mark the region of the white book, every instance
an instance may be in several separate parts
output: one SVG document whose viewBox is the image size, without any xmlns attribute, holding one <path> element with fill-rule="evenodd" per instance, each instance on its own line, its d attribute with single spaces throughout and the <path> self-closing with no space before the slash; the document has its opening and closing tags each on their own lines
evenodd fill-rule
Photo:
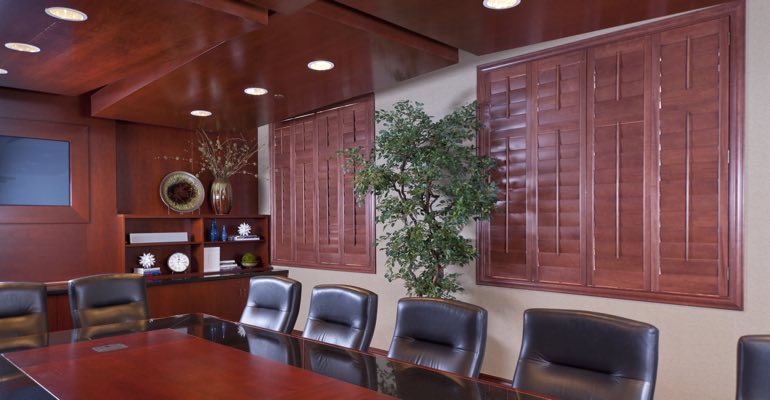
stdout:
<svg viewBox="0 0 770 400">
<path fill-rule="evenodd" d="M 204 247 L 204 272 L 218 272 L 220 264 L 220 247 Z"/>
</svg>

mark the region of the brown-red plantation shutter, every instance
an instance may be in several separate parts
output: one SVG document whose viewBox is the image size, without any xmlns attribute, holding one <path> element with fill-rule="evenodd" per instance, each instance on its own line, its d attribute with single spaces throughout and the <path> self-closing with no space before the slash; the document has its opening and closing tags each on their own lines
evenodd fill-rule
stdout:
<svg viewBox="0 0 770 400">
<path fill-rule="evenodd" d="M 662 33 L 653 37 L 659 63 L 655 64 L 660 90 L 659 128 L 657 134 L 658 182 L 656 204 L 658 209 L 657 238 L 653 254 L 659 266 L 659 277 L 654 283 L 661 292 L 688 293 L 727 296 L 727 271 L 728 221 L 729 71 L 730 67 L 728 43 L 729 17 L 718 19 Z"/>
<path fill-rule="evenodd" d="M 498 200 L 488 222 L 479 224 L 480 234 L 479 246 L 481 262 L 485 267 L 479 279 L 531 280 L 531 271 L 528 267 L 527 179 L 528 117 L 528 68 L 524 63 L 487 72 L 479 98 L 481 118 L 486 125 L 481 132 L 479 147 L 482 153 L 488 155 L 497 162 L 491 178 L 498 188 Z"/>
<path fill-rule="evenodd" d="M 292 126 L 288 122 L 275 126 L 271 133 L 271 161 L 272 171 L 271 175 L 272 233 L 271 237 L 272 249 L 271 256 L 274 261 L 294 261 L 293 248 L 293 222 L 292 189 L 293 185 L 291 173 L 292 169 L 292 151 L 291 147 L 292 137 Z"/>
<path fill-rule="evenodd" d="M 648 248 L 650 223 L 645 168 L 649 163 L 645 158 L 650 141 L 647 133 L 652 126 L 650 115 L 650 55 L 651 47 L 648 37 L 590 49 L 588 55 L 588 173 L 589 200 L 588 215 L 589 243 L 588 264 L 590 285 L 603 287 L 650 290 L 650 273 Z"/>
<path fill-rule="evenodd" d="M 295 260 L 303 260 L 315 262 L 317 258 L 317 249 L 315 216 L 316 194 L 315 189 L 316 177 L 315 120 L 311 116 L 293 121 L 292 128 L 294 157 L 293 161 L 294 191 L 294 238 Z"/>
<path fill-rule="evenodd" d="M 372 246 L 374 234 L 373 201 L 368 195 L 363 205 L 357 205 L 353 190 L 353 173 L 343 174 L 343 161 L 337 152 L 346 147 L 359 147 L 369 152 L 374 137 L 373 96 L 368 96 L 349 104 L 273 125 L 271 134 L 272 148 L 272 199 L 273 261 L 289 265 L 366 272 L 375 272 L 375 255 Z"/>
<path fill-rule="evenodd" d="M 536 219 L 535 252 L 537 281 L 571 284 L 580 284 L 584 282 L 583 263 L 581 259 L 582 237 L 581 229 L 582 201 L 581 171 L 582 167 L 585 108 L 585 52 L 578 51 L 533 62 L 531 81 L 536 109 L 532 135 L 531 158 L 534 162 L 534 180 L 537 192 L 535 210 Z"/>
<path fill-rule="evenodd" d="M 340 199 L 340 213 L 343 219 L 339 225 L 343 227 L 342 234 L 342 250 L 343 264 L 347 266 L 367 266 L 372 264 L 373 221 L 372 200 L 371 195 L 367 196 L 365 203 L 359 205 L 355 197 L 353 180 L 357 171 L 353 170 L 342 176 Z M 368 153 L 372 143 L 374 125 L 373 118 L 373 96 L 366 100 L 339 109 L 342 144 L 342 148 L 360 148 Z"/>
<path fill-rule="evenodd" d="M 318 158 L 318 167 L 317 171 L 318 183 L 318 240 L 319 262 L 323 264 L 339 264 L 341 260 L 342 248 L 340 238 L 340 206 L 339 185 L 341 172 L 340 168 L 341 164 L 336 153 L 340 148 L 341 141 L 339 115 L 338 109 L 317 114 L 316 123 Z"/>
</svg>

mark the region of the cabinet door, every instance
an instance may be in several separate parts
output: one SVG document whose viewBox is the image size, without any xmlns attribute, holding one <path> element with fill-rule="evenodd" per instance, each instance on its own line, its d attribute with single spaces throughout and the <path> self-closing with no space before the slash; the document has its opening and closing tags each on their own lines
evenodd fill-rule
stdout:
<svg viewBox="0 0 770 400">
<path fill-rule="evenodd" d="M 729 85 L 730 66 L 728 45 L 729 17 L 718 19 L 655 35 L 656 76 L 659 80 L 659 119 L 657 135 L 657 195 L 655 202 L 659 217 L 654 231 L 657 236 L 653 256 L 657 258 L 658 276 L 654 283 L 661 292 L 685 293 L 727 296 L 728 205 Z"/>
<path fill-rule="evenodd" d="M 650 290 L 649 236 L 650 222 L 647 190 L 649 163 L 645 157 L 648 152 L 652 125 L 650 107 L 651 46 L 648 37 L 590 49 L 588 53 L 588 137 L 588 199 L 589 261 L 589 284 L 599 287 Z"/>
<path fill-rule="evenodd" d="M 484 267 L 480 279 L 531 280 L 531 271 L 528 267 L 528 237 L 529 219 L 527 209 L 529 192 L 527 184 L 528 166 L 528 150 L 529 123 L 528 119 L 529 91 L 528 64 L 520 64 L 485 72 L 479 93 L 481 119 L 486 125 L 480 133 L 479 149 L 497 162 L 491 178 L 498 188 L 498 198 L 489 220 L 479 224 L 480 236 L 479 242 L 481 263 Z"/>
<path fill-rule="evenodd" d="M 582 183 L 581 171 L 584 171 L 583 152 L 585 124 L 585 51 L 578 51 L 532 62 L 531 84 L 535 108 L 530 157 L 533 161 L 536 194 L 535 215 L 535 253 L 537 281 L 567 284 L 584 284 L 584 264 L 581 254 L 583 235 L 581 231 L 581 217 L 583 209 Z"/>
<path fill-rule="evenodd" d="M 152 286 L 148 287 L 148 299 L 151 317 L 155 318 L 188 313 L 204 313 L 234 321 L 238 321 L 245 305 L 248 291 L 249 278 L 238 278 L 204 282 L 199 282 Z"/>
</svg>

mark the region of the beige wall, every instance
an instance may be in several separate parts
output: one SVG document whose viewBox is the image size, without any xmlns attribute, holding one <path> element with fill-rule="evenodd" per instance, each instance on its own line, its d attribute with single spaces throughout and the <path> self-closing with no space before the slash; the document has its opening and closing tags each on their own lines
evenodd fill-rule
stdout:
<svg viewBox="0 0 770 400">
<path fill-rule="evenodd" d="M 475 285 L 475 266 L 466 267 L 463 279 L 467 292 L 458 298 L 486 308 L 489 312 L 489 336 L 482 372 L 508 378 L 514 374 L 520 344 L 522 312 L 527 308 L 538 307 L 585 309 L 613 314 L 654 324 L 660 329 L 660 356 L 656 399 L 686 399 L 718 400 L 734 398 L 735 374 L 735 350 L 738 336 L 751 333 L 770 333 L 770 266 L 765 251 L 770 245 L 770 173 L 765 161 L 770 158 L 770 54 L 766 37 L 770 34 L 770 0 L 747 0 L 747 25 L 745 199 L 745 310 L 741 312 L 551 293 Z M 440 116 L 459 105 L 475 99 L 476 65 L 521 54 L 590 36 L 586 35 L 481 57 L 461 53 L 461 62 L 457 65 L 407 81 L 394 88 L 376 93 L 376 108 L 388 108 L 401 98 L 423 102 L 431 115 Z M 394 325 L 396 301 L 405 294 L 399 282 L 388 283 L 384 276 L 384 253 L 379 251 L 377 273 L 373 275 L 331 272 L 289 267 L 291 277 L 303 282 L 303 301 L 297 329 L 302 329 L 306 315 L 311 287 L 321 283 L 347 283 L 371 289 L 379 294 L 379 310 L 377 326 L 372 346 L 387 350 Z M 266 197 L 261 204 L 263 212 L 270 213 Z M 266 138 L 266 129 L 262 129 L 260 139 Z M 469 228 L 467 234 L 473 237 L 473 229 Z M 268 154 L 260 154 L 264 161 Z M 264 169 L 261 176 L 269 176 Z"/>
</svg>

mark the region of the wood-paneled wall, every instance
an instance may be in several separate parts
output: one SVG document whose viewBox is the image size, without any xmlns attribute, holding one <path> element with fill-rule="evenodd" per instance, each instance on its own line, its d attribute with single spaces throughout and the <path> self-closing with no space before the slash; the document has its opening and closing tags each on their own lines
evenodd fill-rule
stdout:
<svg viewBox="0 0 770 400">
<path fill-rule="evenodd" d="M 0 89 L 0 117 L 19 120 L 38 121 L 85 126 L 88 137 L 88 162 L 87 176 L 90 208 L 89 221 L 81 223 L 0 224 L 0 280 L 55 281 L 91 274 L 118 271 L 118 245 L 123 243 L 117 238 L 115 138 L 115 121 L 89 118 L 87 98 L 49 95 L 10 89 Z"/>
<path fill-rule="evenodd" d="M 116 128 L 117 132 L 117 211 L 122 214 L 139 214 L 164 215 L 169 212 L 159 197 L 158 190 L 162 178 L 168 173 L 181 170 L 196 174 L 200 169 L 200 159 L 194 131 L 140 124 L 119 121 Z M 249 215 L 258 214 L 258 186 L 255 177 L 242 174 L 237 174 L 231 177 L 233 188 L 233 207 L 230 214 Z M 205 189 L 207 197 L 199 211 L 204 214 L 213 214 L 208 197 L 213 177 L 209 172 L 205 172 L 199 177 Z M 248 169 L 256 173 L 256 164 Z M 256 136 L 256 132 L 247 132 L 246 135 Z M 218 132 L 212 132 L 212 138 L 217 136 Z"/>
</svg>

